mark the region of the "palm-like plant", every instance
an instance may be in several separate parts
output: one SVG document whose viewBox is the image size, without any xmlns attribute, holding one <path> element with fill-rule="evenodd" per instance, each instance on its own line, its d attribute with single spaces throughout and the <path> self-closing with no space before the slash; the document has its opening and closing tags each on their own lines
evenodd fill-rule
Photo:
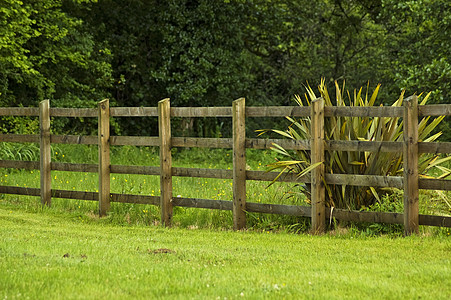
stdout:
<svg viewBox="0 0 451 300">
<path fill-rule="evenodd" d="M 332 117 L 325 120 L 325 139 L 330 140 L 391 141 L 389 142 L 403 141 L 403 121 L 398 118 L 374 117 Z M 335 174 L 354 174 L 392 176 L 402 175 L 403 168 L 401 152 L 369 152 L 335 151 L 328 150 L 325 154 L 325 167 L 326 173 Z M 390 193 L 392 189 L 374 187 L 326 185 L 326 205 L 339 208 L 356 209 L 369 206 L 380 200 L 383 193 Z M 273 144 L 273 150 L 287 157 L 287 160 L 279 161 L 269 165 L 269 170 L 281 170 L 279 176 L 285 172 L 293 172 L 302 176 L 317 166 L 310 164 L 310 151 L 300 150 L 290 153 L 277 144 Z M 346 90 L 344 84 L 341 88 L 335 81 L 336 97 L 336 106 L 363 107 L 374 106 L 380 87 L 378 84 L 370 96 L 368 86 L 366 93 L 362 95 L 362 88 L 355 90 L 352 95 Z M 270 130 L 284 137 L 296 140 L 311 140 L 311 121 L 309 117 L 298 119 L 287 117 L 291 124 L 286 131 Z M 442 158 L 435 154 L 422 154 L 419 159 L 419 175 L 425 177 L 432 168 L 437 168 L 441 174 L 438 178 L 445 178 L 451 174 L 451 170 L 439 165 L 451 159 L 451 157 Z M 430 121 L 430 116 L 421 120 L 418 127 L 419 133 L 419 141 L 430 142 L 435 140 L 442 134 L 440 133 L 428 136 L 445 117 L 438 117 Z M 307 86 L 304 102 L 301 97 L 296 94 L 295 99 L 299 106 L 310 105 L 311 101 L 318 98 L 311 87 Z M 323 78 L 319 87 L 320 96 L 324 99 L 326 107 L 333 105 Z M 301 190 L 310 200 L 310 184 L 304 184 Z M 430 95 L 418 97 L 421 105 L 425 105 Z M 399 98 L 392 106 L 402 106 L 404 91 Z M 348 105 L 345 101 L 346 95 L 348 99 Z"/>
</svg>

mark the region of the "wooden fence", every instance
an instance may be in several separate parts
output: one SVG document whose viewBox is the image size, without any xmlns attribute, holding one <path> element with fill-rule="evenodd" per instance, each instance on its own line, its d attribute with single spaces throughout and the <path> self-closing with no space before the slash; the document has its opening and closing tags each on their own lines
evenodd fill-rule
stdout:
<svg viewBox="0 0 451 300">
<path fill-rule="evenodd" d="M 234 101 L 232 107 L 170 107 L 169 99 L 160 100 L 158 107 L 109 107 L 109 100 L 100 101 L 97 109 L 50 108 L 48 100 L 41 102 L 39 108 L 0 108 L 0 116 L 40 116 L 40 135 L 22 135 L 0 134 L 0 142 L 21 142 L 40 143 L 40 162 L 0 160 L 0 168 L 40 169 L 41 189 L 10 186 L 0 186 L 0 193 L 39 196 L 43 204 L 51 205 L 51 197 L 99 201 L 99 213 L 102 217 L 108 212 L 111 202 L 150 204 L 161 206 L 161 222 L 170 227 L 174 206 L 214 209 L 232 210 L 234 229 L 240 230 L 246 226 L 246 212 L 265 213 L 312 217 L 312 232 L 319 233 L 325 231 L 326 221 L 333 218 L 341 220 L 379 223 L 404 224 L 406 234 L 417 233 L 419 225 L 451 227 L 451 217 L 418 214 L 419 189 L 451 190 L 451 180 L 425 179 L 418 177 L 418 154 L 423 153 L 451 153 L 451 143 L 438 143 L 418 142 L 418 116 L 428 116 L 451 115 L 451 105 L 418 105 L 417 96 L 412 96 L 405 101 L 404 107 L 325 107 L 323 99 L 314 100 L 311 107 L 246 107 L 244 97 Z M 404 160 L 404 176 L 378 176 L 351 174 L 325 174 L 324 168 L 319 167 L 313 170 L 311 175 L 298 178 L 293 174 L 281 177 L 279 181 L 312 183 L 312 206 L 281 205 L 246 202 L 246 180 L 272 181 L 279 173 L 246 170 L 246 148 L 267 149 L 275 142 L 286 149 L 311 150 L 312 163 L 324 161 L 324 151 L 364 151 L 403 152 Z M 326 209 L 324 180 L 327 184 L 382 187 L 394 187 L 404 190 L 404 213 L 350 211 L 343 209 Z M 332 141 L 324 139 L 324 117 L 345 117 L 404 117 L 404 142 L 350 141 Z M 310 117 L 312 121 L 312 140 L 298 141 L 279 139 L 254 139 L 245 137 L 245 119 L 253 117 L 286 117 Z M 233 179 L 233 201 L 172 197 L 172 176 Z M 233 148 L 233 170 L 228 170 L 172 167 L 171 147 Z M 171 136 L 171 117 L 231 117 L 233 124 L 233 138 L 199 138 Z M 154 175 L 160 175 L 160 196 L 135 195 L 110 193 L 110 173 Z M 160 167 L 142 166 L 110 165 L 110 145 L 158 146 L 160 150 Z M 97 144 L 99 149 L 99 165 L 50 162 L 50 144 Z M 159 137 L 125 136 L 110 136 L 110 117 L 159 117 Z M 79 172 L 98 172 L 99 182 L 99 193 L 64 190 L 51 189 L 51 170 Z M 97 136 L 50 135 L 50 117 L 95 117 L 99 119 Z"/>
</svg>

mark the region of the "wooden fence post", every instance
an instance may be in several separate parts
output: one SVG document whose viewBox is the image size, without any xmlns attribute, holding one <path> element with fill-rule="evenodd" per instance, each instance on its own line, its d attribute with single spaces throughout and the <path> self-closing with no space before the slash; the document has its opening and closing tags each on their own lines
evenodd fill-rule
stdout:
<svg viewBox="0 0 451 300">
<path fill-rule="evenodd" d="M 40 187 L 41 203 L 44 205 L 51 206 L 51 158 L 50 135 L 50 107 L 49 100 L 45 100 L 40 102 L 39 107 L 40 129 Z"/>
<path fill-rule="evenodd" d="M 311 212 L 312 230 L 311 228 L 313 234 L 320 234 L 324 232 L 326 219 L 325 210 L 325 186 L 323 180 L 324 180 L 325 170 L 324 164 L 322 164 L 312 170 L 311 177 L 311 198 L 312 208 Z M 324 162 L 324 98 L 315 99 L 311 104 L 311 134 L 312 138 L 311 143 L 311 165 L 320 162 Z"/>
<path fill-rule="evenodd" d="M 245 228 L 246 224 L 246 217 L 245 213 L 246 205 L 246 159 L 245 136 L 245 98 L 241 98 L 234 101 L 232 106 L 233 124 L 233 211 L 233 225 L 235 230 L 239 230 Z"/>
<path fill-rule="evenodd" d="M 172 145 L 171 136 L 170 113 L 170 99 L 167 98 L 158 102 L 158 108 L 159 133 L 160 147 L 160 192 L 161 190 L 160 198 L 161 220 L 162 224 L 166 226 L 171 226 L 173 214 L 172 191 L 172 164 L 171 149 Z"/>
<path fill-rule="evenodd" d="M 99 215 L 105 217 L 110 208 L 110 146 L 109 142 L 110 137 L 109 108 L 109 100 L 107 99 L 98 103 L 98 144 L 99 166 L 98 174 L 99 178 Z"/>
<path fill-rule="evenodd" d="M 404 179 L 403 177 L 404 193 L 404 229 L 405 235 L 408 235 L 419 232 L 419 190 L 418 157 L 418 97 L 415 95 L 405 100 L 404 105 L 404 113 L 403 126 L 404 136 L 403 159 Z"/>
</svg>

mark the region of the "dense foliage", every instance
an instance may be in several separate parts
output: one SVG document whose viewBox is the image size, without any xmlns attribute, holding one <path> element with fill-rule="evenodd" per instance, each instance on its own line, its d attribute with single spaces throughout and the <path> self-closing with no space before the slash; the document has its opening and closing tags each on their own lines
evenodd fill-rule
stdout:
<svg viewBox="0 0 451 300">
<path fill-rule="evenodd" d="M 349 86 L 382 83 L 379 101 L 390 106 L 404 88 L 408 95 L 418 92 L 432 91 L 430 103 L 449 103 L 451 71 L 449 59 L 451 48 L 451 4 L 445 0 L 420 1 L 368 0 L 324 0 L 316 1 L 294 0 L 274 1 L 252 0 L 227 0 L 217 1 L 195 0 L 168 1 L 70 0 L 0 0 L 0 106 L 36 106 L 41 99 L 52 99 L 52 106 L 92 106 L 97 101 L 107 97 L 120 106 L 155 106 L 158 100 L 169 96 L 175 106 L 229 105 L 236 98 L 246 96 L 248 105 L 286 105 L 306 81 L 317 82 L 322 75 L 333 80 L 346 80 Z M 150 121 L 128 122 L 120 125 L 125 134 L 136 130 L 152 132 Z M 450 122 L 445 120 L 442 130 L 445 134 L 444 139 L 451 139 L 451 130 L 446 130 Z M 191 123 L 198 135 L 200 125 Z"/>
<path fill-rule="evenodd" d="M 2 0 L 0 8 L 0 61 L 0 104 L 14 106 L 36 106 L 40 100 L 51 98 L 54 106 L 83 106 L 92 105 L 97 100 L 108 95 L 105 91 L 111 84 L 111 68 L 109 50 L 98 47 L 102 45 L 94 40 L 92 35 L 84 29 L 82 19 L 71 17 L 65 10 L 61 1 L 45 0 L 34 1 Z M 78 1 L 78 5 L 86 5 L 85 1 Z"/>
<path fill-rule="evenodd" d="M 403 122 L 399 118 L 367 117 L 333 117 L 325 121 L 324 130 L 325 139 L 333 141 L 363 141 L 400 142 L 404 141 L 403 132 Z M 347 174 L 393 176 L 403 176 L 402 152 L 392 152 L 368 151 L 364 152 L 352 151 L 334 151 L 330 150 L 325 152 L 324 165 L 326 174 Z M 326 206 L 331 207 L 353 209 L 360 209 L 372 206 L 377 203 L 381 204 L 382 195 L 394 193 L 396 189 L 364 186 L 326 184 Z M 307 106 L 318 97 L 323 97 L 326 106 L 369 107 L 374 106 L 379 92 L 380 85 L 371 93 L 362 89 L 351 92 L 340 86 L 335 81 L 336 101 L 332 100 L 323 79 L 318 87 L 320 95 L 317 95 L 311 87 L 307 87 L 307 94 L 303 100 L 300 96 L 294 97 L 300 106 Z M 291 172 L 300 177 L 309 172 L 320 164 L 311 165 L 311 150 L 298 150 L 293 153 L 287 151 L 275 143 L 272 149 L 286 158 L 269 165 L 273 169 L 281 170 L 280 176 L 284 172 Z M 439 154 L 421 153 L 419 157 L 418 170 L 420 177 L 429 177 L 432 170 L 436 170 L 437 178 L 448 178 L 451 174 L 451 169 L 440 165 L 451 160 L 451 156 L 441 158 Z M 286 131 L 272 130 L 283 137 L 295 140 L 312 140 L 311 129 L 312 123 L 310 118 L 295 119 L 287 117 L 291 124 Z M 418 126 L 418 139 L 422 142 L 434 142 L 442 133 L 430 134 L 445 117 L 441 116 L 433 119 L 426 117 L 422 118 Z M 310 200 L 310 184 L 304 184 L 300 190 Z M 430 94 L 418 96 L 419 104 L 425 105 L 430 98 Z M 392 107 L 402 106 L 404 98 L 403 92 Z"/>
</svg>

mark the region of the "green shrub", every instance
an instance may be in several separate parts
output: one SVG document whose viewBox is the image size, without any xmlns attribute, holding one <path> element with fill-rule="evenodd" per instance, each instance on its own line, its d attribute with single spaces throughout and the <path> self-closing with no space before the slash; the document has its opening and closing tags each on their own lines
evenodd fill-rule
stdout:
<svg viewBox="0 0 451 300">
<path fill-rule="evenodd" d="M 8 116 L 0 117 L 0 133 L 5 134 L 9 133 L 10 134 L 39 134 L 39 118 L 35 117 L 22 117 Z"/>
<path fill-rule="evenodd" d="M 330 140 L 382 141 L 395 142 L 403 141 L 403 122 L 400 118 L 368 117 L 334 117 L 325 119 L 325 139 Z M 393 176 L 401 176 L 403 171 L 402 152 L 362 152 L 340 151 L 326 151 L 324 164 L 326 172 L 332 174 L 351 174 Z M 334 185 L 328 184 L 326 188 L 326 205 L 330 207 L 353 209 L 372 206 L 381 201 L 381 195 L 393 193 L 393 189 L 373 187 Z M 319 87 L 320 96 L 325 100 L 325 106 L 331 106 L 366 107 L 374 105 L 381 85 L 378 85 L 370 96 L 368 89 L 364 95 L 361 88 L 351 94 L 344 85 L 340 88 L 337 82 L 335 82 L 336 94 L 336 101 L 332 102 L 323 78 Z M 317 166 L 310 165 L 310 151 L 300 150 L 290 153 L 275 143 L 272 150 L 289 158 L 269 165 L 269 170 L 278 170 L 282 172 L 293 172 L 301 176 Z M 270 130 L 286 138 L 297 140 L 311 140 L 311 121 L 309 117 L 297 119 L 286 117 L 291 123 L 286 131 Z M 421 154 L 419 160 L 419 174 L 425 177 L 435 167 L 439 178 L 444 178 L 450 175 L 450 170 L 441 164 L 449 161 L 451 157 L 441 157 L 435 154 Z M 432 120 L 427 116 L 421 120 L 418 127 L 419 141 L 432 142 L 440 136 L 440 132 L 431 136 L 428 136 L 444 118 L 438 117 Z M 295 99 L 299 106 L 310 105 L 310 102 L 318 98 L 312 89 L 308 85 L 304 101 L 300 96 L 296 95 Z M 310 200 L 310 184 L 305 184 L 301 190 Z M 425 104 L 429 98 L 430 94 L 418 97 L 421 105 Z M 392 106 L 402 106 L 404 91 L 398 99 Z M 269 130 L 262 130 L 263 134 Z"/>
</svg>

